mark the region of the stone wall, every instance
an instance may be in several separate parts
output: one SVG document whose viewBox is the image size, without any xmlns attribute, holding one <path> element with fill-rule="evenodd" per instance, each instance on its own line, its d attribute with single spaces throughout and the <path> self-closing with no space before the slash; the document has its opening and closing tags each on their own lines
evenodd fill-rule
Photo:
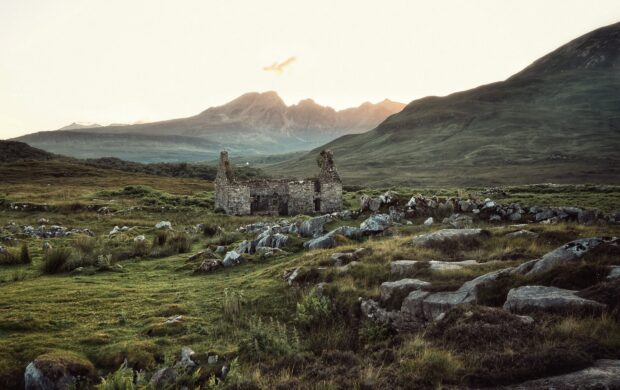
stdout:
<svg viewBox="0 0 620 390">
<path fill-rule="evenodd" d="M 315 194 L 315 185 L 313 181 L 309 180 L 305 180 L 301 181 L 291 181 L 288 186 L 289 190 L 289 214 L 293 215 L 296 214 L 311 214 L 315 212 L 314 196 Z"/>
<path fill-rule="evenodd" d="M 254 214 L 288 215 L 338 212 L 342 206 L 342 184 L 334 165 L 331 151 L 322 151 L 317 162 L 321 170 L 317 179 L 301 180 L 256 180 L 240 182 L 236 180 L 226 151 L 221 153 L 215 184 L 216 189 L 215 200 L 215 207 L 229 214 L 243 215 Z"/>
<path fill-rule="evenodd" d="M 320 203 L 320 211 L 323 213 L 330 213 L 341 210 L 342 206 L 342 183 L 335 181 L 331 181 L 327 182 L 320 182 L 320 191 L 319 195 Z"/>
</svg>

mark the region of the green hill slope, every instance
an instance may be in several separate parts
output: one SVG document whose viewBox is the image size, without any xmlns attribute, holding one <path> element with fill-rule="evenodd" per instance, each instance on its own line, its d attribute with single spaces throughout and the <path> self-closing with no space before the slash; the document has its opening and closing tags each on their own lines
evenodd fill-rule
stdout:
<svg viewBox="0 0 620 390">
<path fill-rule="evenodd" d="M 401 112 L 390 117 L 372 131 L 363 134 L 344 136 L 321 147 L 333 149 L 340 173 L 346 181 L 385 184 L 397 182 L 415 185 L 466 185 L 545 182 L 617 182 L 620 174 L 620 22 L 591 32 L 561 47 L 507 80 L 443 97 L 428 97 L 412 102 Z M 269 167 L 270 172 L 303 175 L 313 168 L 317 149 L 304 156 Z"/>
</svg>

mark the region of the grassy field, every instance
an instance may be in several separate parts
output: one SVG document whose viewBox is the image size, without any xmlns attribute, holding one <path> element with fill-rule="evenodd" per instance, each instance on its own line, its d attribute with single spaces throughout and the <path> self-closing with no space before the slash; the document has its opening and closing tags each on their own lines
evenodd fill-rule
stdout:
<svg viewBox="0 0 620 390">
<path fill-rule="evenodd" d="M 205 248 L 253 237 L 235 232 L 237 228 L 260 219 L 256 217 L 228 217 L 212 212 L 213 183 L 197 180 L 142 176 L 87 168 L 25 163 L 3 167 L 3 200 L 15 202 L 46 203 L 56 207 L 44 212 L 0 210 L 0 227 L 10 223 L 37 226 L 41 217 L 70 228 L 90 228 L 97 236 L 93 238 L 79 236 L 45 239 L 18 236 L 20 244 L 7 248 L 17 255 L 25 242 L 33 261 L 25 265 L 0 265 L 0 382 L 14 389 L 22 385 L 24 367 L 39 354 L 55 350 L 76 352 L 90 359 L 102 377 L 116 370 L 126 357 L 131 368 L 151 371 L 172 364 L 185 345 L 198 352 L 214 351 L 230 360 L 239 357 L 238 374 L 222 385 L 232 388 L 242 382 L 265 388 L 362 388 L 405 388 L 410 384 L 426 387 L 513 383 L 521 379 L 586 367 L 594 358 L 620 358 L 620 325 L 617 317 L 543 316 L 522 340 L 513 334 L 477 347 L 447 337 L 453 329 L 430 329 L 425 333 L 398 335 L 359 316 L 359 298 L 376 297 L 380 283 L 390 279 L 389 262 L 396 259 L 439 260 L 475 259 L 485 264 L 458 271 L 431 272 L 424 267 L 414 276 L 431 282 L 434 289 L 453 289 L 476 276 L 537 257 L 574 238 L 604 235 L 620 236 L 620 226 L 603 225 L 584 226 L 573 224 L 531 226 L 540 236 L 536 239 L 509 239 L 504 235 L 515 228 L 476 222 L 490 231 L 490 238 L 473 246 L 448 250 L 441 248 L 414 249 L 409 243 L 413 235 L 441 228 L 422 226 L 422 216 L 394 229 L 394 235 L 357 242 L 344 240 L 339 248 L 307 252 L 293 249 L 287 254 L 265 259 L 251 255 L 247 264 L 206 274 L 194 274 L 197 263 L 188 261 L 189 256 Z M 596 206 L 609 212 L 618 202 L 618 189 L 567 189 L 555 192 L 517 187 L 507 192 L 502 201 L 528 201 L 559 205 Z M 87 266 L 91 272 L 42 273 L 45 254 L 41 246 L 47 241 L 55 248 L 67 247 L 85 258 L 109 253 L 111 266 Z M 317 274 L 313 269 L 324 266 L 332 253 L 362 246 L 373 251 L 348 272 L 329 271 Z M 153 242 L 159 234 L 153 226 L 162 220 L 171 222 L 174 230 L 188 240 L 190 246 L 179 253 L 165 252 Z M 300 265 L 305 283 L 294 289 L 282 280 L 284 271 Z M 453 195 L 477 189 L 444 190 L 400 188 L 401 194 L 426 193 Z M 351 188 L 345 195 L 345 205 L 355 209 L 360 194 L 380 191 Z M 193 228 L 197 223 L 222 226 L 224 233 L 204 233 Z M 311 293 L 317 282 L 326 282 L 327 302 L 318 299 Z M 145 235 L 148 249 L 136 257 L 134 237 Z M 114 208 L 115 212 L 104 214 L 82 207 L 93 204 Z M 183 320 L 173 326 L 163 326 L 167 318 L 181 314 Z M 620 264 L 618 257 L 591 260 L 597 264 Z M 131 229 L 113 236 L 107 235 L 114 226 L 127 226 Z M 333 226 L 360 223 L 365 215 L 356 221 L 335 221 Z M 485 310 L 472 308 L 481 319 L 490 316 Z M 517 355 L 522 357 L 520 371 L 513 367 Z M 565 359 L 552 367 L 545 362 L 561 357 Z M 545 343 L 542 351 L 526 339 Z"/>
</svg>

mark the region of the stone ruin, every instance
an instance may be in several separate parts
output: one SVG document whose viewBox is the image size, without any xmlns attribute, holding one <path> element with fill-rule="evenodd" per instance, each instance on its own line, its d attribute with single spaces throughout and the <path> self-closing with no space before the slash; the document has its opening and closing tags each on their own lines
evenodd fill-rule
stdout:
<svg viewBox="0 0 620 390">
<path fill-rule="evenodd" d="M 221 152 L 217 175 L 215 181 L 216 192 L 215 199 L 215 208 L 234 215 L 247 215 L 251 214 L 266 215 L 287 215 L 325 213 L 340 211 L 342 207 L 342 183 L 334 164 L 332 152 L 324 149 L 319 155 L 317 160 L 320 170 L 318 177 L 304 180 L 284 179 L 265 179 L 241 181 L 236 179 L 226 151 Z"/>
</svg>

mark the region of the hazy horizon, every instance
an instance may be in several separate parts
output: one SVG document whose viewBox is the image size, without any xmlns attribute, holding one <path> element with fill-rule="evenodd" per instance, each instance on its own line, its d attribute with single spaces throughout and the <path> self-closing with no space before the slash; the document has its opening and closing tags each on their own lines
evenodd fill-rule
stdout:
<svg viewBox="0 0 620 390">
<path fill-rule="evenodd" d="M 376 102 L 387 99 L 404 103 L 429 95 L 444 95 L 507 78 L 540 57 L 571 40 L 592 30 L 618 21 L 620 2 L 598 1 L 595 8 L 587 1 L 528 1 L 511 4 L 488 1 L 467 2 L 449 1 L 426 3 L 387 0 L 380 8 L 375 3 L 341 2 L 334 4 L 324 1 L 303 4 L 273 1 L 259 3 L 234 1 L 224 3 L 188 1 L 181 7 L 164 2 L 79 1 L 67 0 L 41 4 L 33 0 L 0 2 L 0 48 L 4 55 L 0 68 L 0 138 L 9 138 L 36 131 L 56 129 L 73 122 L 112 123 L 133 123 L 191 116 L 211 106 L 221 105 L 247 92 L 275 90 L 289 106 L 305 98 L 339 109 L 357 106 L 366 101 Z"/>
</svg>

